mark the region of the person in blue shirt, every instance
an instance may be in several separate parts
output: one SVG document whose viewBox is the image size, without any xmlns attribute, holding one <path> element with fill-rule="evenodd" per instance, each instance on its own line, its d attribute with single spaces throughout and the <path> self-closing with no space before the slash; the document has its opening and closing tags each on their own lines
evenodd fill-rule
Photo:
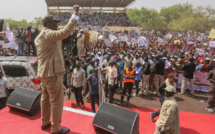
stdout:
<svg viewBox="0 0 215 134">
<path fill-rule="evenodd" d="M 89 81 L 90 84 L 89 93 L 90 91 L 91 103 L 92 112 L 95 113 L 95 98 L 98 104 L 99 107 L 99 82 L 98 75 L 98 71 L 97 69 L 93 70 L 94 69 L 90 70 L 90 73 L 92 73 L 88 76 L 87 81 Z M 104 78 L 102 75 L 102 80 L 104 80 Z"/>
<path fill-rule="evenodd" d="M 133 95 L 136 96 L 139 94 L 139 84 L 141 80 L 142 70 L 140 62 L 138 62 L 136 63 L 135 74 L 136 74 L 135 77 L 135 81 L 136 93 Z"/>
<path fill-rule="evenodd" d="M 122 89 L 123 73 L 124 72 L 122 72 L 124 68 L 123 63 L 122 63 L 120 58 L 117 58 L 117 63 L 119 66 L 119 77 L 120 85 L 120 89 Z"/>
</svg>

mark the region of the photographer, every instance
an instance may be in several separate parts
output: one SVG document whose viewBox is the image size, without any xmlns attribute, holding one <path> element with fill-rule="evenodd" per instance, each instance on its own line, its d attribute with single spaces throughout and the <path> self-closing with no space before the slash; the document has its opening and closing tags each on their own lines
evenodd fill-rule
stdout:
<svg viewBox="0 0 215 134">
<path fill-rule="evenodd" d="M 16 34 L 18 46 L 18 50 L 17 55 L 19 55 L 17 56 L 22 55 L 24 54 L 25 40 L 25 35 L 24 31 L 22 27 L 20 27 L 20 28 L 17 32 Z M 21 54 L 20 54 L 20 50 L 21 50 Z"/>
<path fill-rule="evenodd" d="M 36 56 L 36 50 L 35 45 L 33 39 L 34 41 L 34 36 L 31 30 L 31 26 L 29 26 L 26 31 L 26 40 L 28 48 L 28 54 L 30 57 L 31 51 L 31 46 L 33 50 L 33 55 Z"/>
</svg>

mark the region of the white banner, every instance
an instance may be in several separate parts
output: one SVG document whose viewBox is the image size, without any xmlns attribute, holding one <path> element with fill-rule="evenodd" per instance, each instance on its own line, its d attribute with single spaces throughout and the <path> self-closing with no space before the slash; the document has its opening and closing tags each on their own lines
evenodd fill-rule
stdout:
<svg viewBox="0 0 215 134">
<path fill-rule="evenodd" d="M 146 38 L 142 37 L 138 38 L 137 42 L 138 40 L 138 44 L 145 44 L 146 42 Z"/>
<path fill-rule="evenodd" d="M 126 36 L 122 36 L 121 38 L 120 36 L 120 41 L 128 41 L 128 38 Z"/>
<path fill-rule="evenodd" d="M 190 42 L 186 43 L 189 45 L 193 44 L 196 45 L 196 43 L 194 42 Z"/>
<path fill-rule="evenodd" d="M 205 54 L 205 50 L 197 48 L 196 49 L 196 53 L 200 55 L 204 55 Z"/>
<path fill-rule="evenodd" d="M 104 39 L 105 45 L 110 46 L 111 46 L 111 42 L 110 39 Z"/>
<path fill-rule="evenodd" d="M 137 39 L 133 38 L 131 39 L 131 43 L 137 44 L 138 43 Z"/>
<path fill-rule="evenodd" d="M 167 44 L 166 43 L 165 40 L 159 37 L 157 40 L 157 42 L 158 42 L 163 45 Z"/>
<path fill-rule="evenodd" d="M 109 38 L 112 42 L 113 41 L 117 39 L 117 37 L 111 34 L 110 33 Z"/>
<path fill-rule="evenodd" d="M 209 41 L 209 47 L 215 47 L 215 41 L 211 41 L 210 43 Z"/>
</svg>

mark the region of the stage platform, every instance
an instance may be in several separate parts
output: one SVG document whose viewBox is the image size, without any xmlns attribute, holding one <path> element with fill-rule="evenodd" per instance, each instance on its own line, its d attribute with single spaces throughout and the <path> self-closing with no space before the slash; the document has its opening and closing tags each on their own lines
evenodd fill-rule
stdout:
<svg viewBox="0 0 215 134">
<path fill-rule="evenodd" d="M 39 111 L 35 116 L 30 116 L 14 111 L 13 111 L 6 107 L 0 111 L 0 124 L 1 128 L 0 130 L 0 134 L 46 134 L 50 133 L 50 129 L 45 130 L 47 131 L 42 131 L 40 128 L 41 123 L 40 119 L 41 115 Z M 91 111 L 91 105 L 86 102 L 84 111 L 79 108 L 76 109 L 72 108 L 64 107 L 63 115 L 62 120 L 62 127 L 69 127 L 71 131 L 69 134 L 101 134 L 95 131 L 92 125 L 93 117 L 94 119 L 94 114 L 90 112 L 85 111 Z M 214 134 L 214 129 L 215 115 L 202 114 L 196 113 L 184 112 L 180 112 L 180 122 L 181 134 Z M 140 124 L 139 128 L 140 134 L 153 134 L 155 129 L 155 123 L 151 121 L 150 116 L 150 112 L 156 111 L 154 109 L 136 108 L 128 108 L 130 109 L 139 112 L 140 116 Z M 67 106 L 72 107 L 74 106 L 74 102 L 67 102 Z M 156 120 L 159 118 L 155 118 Z"/>
</svg>

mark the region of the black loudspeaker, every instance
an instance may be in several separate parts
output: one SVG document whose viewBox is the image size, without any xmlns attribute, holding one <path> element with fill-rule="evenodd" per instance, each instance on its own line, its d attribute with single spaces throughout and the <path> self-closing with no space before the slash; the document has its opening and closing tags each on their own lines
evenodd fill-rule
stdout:
<svg viewBox="0 0 215 134">
<path fill-rule="evenodd" d="M 3 28 L 4 20 L 2 19 L 0 19 L 0 32 L 2 32 Z"/>
<path fill-rule="evenodd" d="M 9 97 L 6 104 L 12 110 L 16 110 L 32 116 L 37 113 L 40 109 L 40 104 L 41 92 L 29 89 L 22 88 L 18 88 L 14 90 Z"/>
<path fill-rule="evenodd" d="M 101 131 L 104 133 L 124 134 L 139 134 L 139 113 L 120 107 L 107 103 L 103 102 L 99 107 L 96 113 L 93 121 L 93 125 L 96 131 Z"/>
</svg>

